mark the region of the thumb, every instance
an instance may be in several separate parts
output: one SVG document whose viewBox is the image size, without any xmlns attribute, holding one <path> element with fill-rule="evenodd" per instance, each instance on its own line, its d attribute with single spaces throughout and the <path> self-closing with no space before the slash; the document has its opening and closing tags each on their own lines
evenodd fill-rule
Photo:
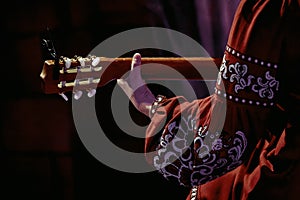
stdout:
<svg viewBox="0 0 300 200">
<path fill-rule="evenodd" d="M 131 65 L 131 69 L 128 76 L 123 80 L 126 81 L 133 90 L 133 91 L 142 86 L 146 83 L 145 82 L 142 77 L 141 72 L 141 56 L 139 53 L 135 53 L 132 58 Z"/>
<path fill-rule="evenodd" d="M 131 66 L 131 70 L 132 70 L 136 67 L 139 67 L 141 64 L 141 57 L 140 53 L 135 53 L 132 58 Z"/>
<path fill-rule="evenodd" d="M 127 73 L 129 73 L 127 77 L 126 78 L 118 79 L 117 82 L 118 84 L 123 90 L 127 95 L 129 97 L 131 97 L 134 91 L 138 88 L 145 84 L 144 80 L 142 79 L 141 72 L 141 57 L 140 53 L 135 53 L 132 58 L 131 65 L 131 70 Z"/>
</svg>

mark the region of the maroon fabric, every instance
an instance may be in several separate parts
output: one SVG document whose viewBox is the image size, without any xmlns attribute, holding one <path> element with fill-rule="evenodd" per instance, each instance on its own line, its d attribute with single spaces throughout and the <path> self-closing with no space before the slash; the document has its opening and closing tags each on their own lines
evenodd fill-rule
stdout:
<svg viewBox="0 0 300 200">
<path fill-rule="evenodd" d="M 208 97 L 190 102 L 182 97 L 171 98 L 162 102 L 154 115 L 147 131 L 145 151 L 154 154 L 146 154 L 147 160 L 157 168 L 167 179 L 189 187 L 194 186 L 187 199 L 296 199 L 300 185 L 298 176 L 300 172 L 299 165 L 299 154 L 300 88 L 297 82 L 298 67 L 300 62 L 299 40 L 300 30 L 296 24 L 300 22 L 300 1 L 294 0 L 242 0 L 237 10 L 233 22 L 216 86 L 216 93 Z"/>
</svg>

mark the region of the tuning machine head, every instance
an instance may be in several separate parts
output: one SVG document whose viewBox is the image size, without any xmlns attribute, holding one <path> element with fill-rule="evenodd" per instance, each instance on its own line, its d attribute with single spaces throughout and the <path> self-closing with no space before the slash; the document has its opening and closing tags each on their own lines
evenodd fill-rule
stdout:
<svg viewBox="0 0 300 200">
<path fill-rule="evenodd" d="M 88 88 L 90 89 L 87 89 L 87 96 L 91 98 L 92 97 L 96 94 L 96 89 L 92 88 Z M 89 84 L 92 84 L 94 79 L 94 77 L 93 79 L 92 77 L 88 79 Z"/>
<path fill-rule="evenodd" d="M 68 101 L 68 96 L 67 98 L 66 94 L 62 93 L 59 93 L 60 96 L 66 101 Z"/>
<path fill-rule="evenodd" d="M 77 90 L 73 92 L 73 96 L 75 100 L 79 100 L 82 96 L 83 95 L 83 91 L 79 90 Z M 96 89 L 87 89 L 86 91 L 87 93 L 87 95 L 89 98 L 93 98 L 91 97 L 95 96 L 96 92 Z"/>
<path fill-rule="evenodd" d="M 100 62 L 100 57 L 98 57 L 94 55 L 88 55 L 89 60 L 90 59 L 92 67 L 96 67 Z"/>
<path fill-rule="evenodd" d="M 73 96 L 75 100 L 79 100 L 82 96 L 83 92 L 81 90 L 77 90 L 73 92 Z"/>
<path fill-rule="evenodd" d="M 87 96 L 90 98 L 94 96 L 95 96 L 96 92 L 96 89 L 88 89 L 87 92 Z"/>
</svg>

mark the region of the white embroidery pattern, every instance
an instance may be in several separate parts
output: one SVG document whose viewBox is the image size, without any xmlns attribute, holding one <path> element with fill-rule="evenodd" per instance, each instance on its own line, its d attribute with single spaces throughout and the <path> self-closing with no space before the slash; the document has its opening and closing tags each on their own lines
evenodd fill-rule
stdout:
<svg viewBox="0 0 300 200">
<path fill-rule="evenodd" d="M 181 185 L 190 186 L 194 186 L 205 183 L 218 177 L 232 170 L 241 164 L 242 164 L 242 157 L 245 151 L 247 144 L 247 140 L 245 134 L 241 131 L 236 131 L 236 133 L 229 137 L 224 137 L 221 133 L 217 132 L 211 133 L 206 126 L 202 126 L 195 128 L 195 120 L 190 116 L 186 118 L 182 116 L 180 124 L 174 120 L 166 129 L 161 137 L 161 139 L 157 154 L 153 159 L 155 168 L 168 180 L 175 180 Z"/>
<path fill-rule="evenodd" d="M 217 82 L 220 86 L 221 80 L 222 77 L 225 80 L 229 80 L 230 82 L 235 84 L 234 86 L 234 90 L 236 94 L 241 90 L 243 90 L 247 88 L 250 88 L 253 92 L 257 93 L 260 98 L 262 98 L 273 99 L 275 95 L 274 95 L 276 90 L 277 92 L 279 88 L 279 81 L 276 80 L 270 73 L 270 71 L 266 71 L 263 77 L 258 76 L 258 78 L 251 74 L 248 74 L 248 67 L 246 64 L 242 64 L 238 62 L 231 64 L 227 66 L 226 56 L 224 55 L 221 67 L 219 73 L 218 77 Z"/>
<path fill-rule="evenodd" d="M 264 78 L 258 77 L 257 79 L 257 83 L 252 85 L 252 91 L 253 91 L 259 94 L 260 97 L 264 98 L 273 99 L 274 95 L 274 91 L 273 89 L 274 87 L 277 92 L 279 88 L 279 83 L 275 78 L 270 75 L 269 71 L 268 70 L 265 74 L 265 80 L 262 79 Z"/>
</svg>

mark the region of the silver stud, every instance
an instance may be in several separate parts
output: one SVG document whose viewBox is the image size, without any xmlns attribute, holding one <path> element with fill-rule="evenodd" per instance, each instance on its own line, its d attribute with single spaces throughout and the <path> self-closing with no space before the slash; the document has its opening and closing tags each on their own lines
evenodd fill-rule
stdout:
<svg viewBox="0 0 300 200">
<path fill-rule="evenodd" d="M 65 64 L 65 68 L 68 69 L 70 68 L 71 64 L 71 59 L 66 57 L 64 59 Z"/>
</svg>

